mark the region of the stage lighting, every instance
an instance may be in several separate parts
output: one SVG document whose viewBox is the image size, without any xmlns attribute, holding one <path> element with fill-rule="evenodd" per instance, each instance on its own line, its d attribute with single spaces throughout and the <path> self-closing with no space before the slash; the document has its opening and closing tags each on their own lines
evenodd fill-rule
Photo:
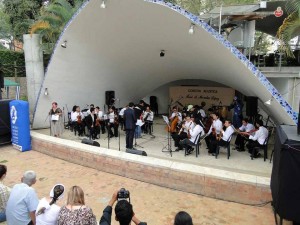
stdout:
<svg viewBox="0 0 300 225">
<path fill-rule="evenodd" d="M 67 46 L 67 41 L 65 40 L 61 45 L 62 48 L 66 48 Z"/>
<path fill-rule="evenodd" d="M 164 57 L 165 55 L 165 51 L 163 50 L 161 50 L 160 55 L 160 57 Z"/>
<path fill-rule="evenodd" d="M 192 23 L 189 29 L 189 34 L 194 34 L 194 27 L 196 25 Z"/>
<path fill-rule="evenodd" d="M 105 0 L 102 0 L 102 2 L 100 6 L 103 10 L 104 9 L 106 8 Z"/>
<path fill-rule="evenodd" d="M 273 97 L 270 97 L 272 98 L 264 102 L 264 105 L 266 105 L 270 106 L 272 103 Z"/>
<path fill-rule="evenodd" d="M 50 95 L 49 94 L 47 87 L 46 89 L 45 87 L 44 94 L 46 96 Z"/>
</svg>

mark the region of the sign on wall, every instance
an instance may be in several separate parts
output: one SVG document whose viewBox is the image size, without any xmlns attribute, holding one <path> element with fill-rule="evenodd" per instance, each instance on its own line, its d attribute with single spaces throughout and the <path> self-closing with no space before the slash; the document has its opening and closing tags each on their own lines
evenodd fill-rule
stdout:
<svg viewBox="0 0 300 225">
<path fill-rule="evenodd" d="M 173 105 L 181 105 L 185 106 L 190 105 L 196 105 L 196 104 L 200 106 L 203 101 L 207 104 L 206 105 L 205 109 L 207 109 L 213 106 L 229 106 L 232 102 L 235 94 L 235 90 L 231 88 L 215 87 L 203 87 L 183 86 L 179 86 L 175 87 L 170 87 L 169 92 L 169 96 L 172 101 Z M 179 101 L 180 104 L 178 104 Z"/>
</svg>

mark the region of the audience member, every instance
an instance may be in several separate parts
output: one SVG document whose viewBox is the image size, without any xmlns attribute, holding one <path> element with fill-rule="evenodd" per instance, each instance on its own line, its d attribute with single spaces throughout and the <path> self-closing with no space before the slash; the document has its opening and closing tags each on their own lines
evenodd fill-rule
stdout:
<svg viewBox="0 0 300 225">
<path fill-rule="evenodd" d="M 140 222 L 140 220 L 134 214 L 132 205 L 126 200 L 119 200 L 115 208 L 115 219 L 120 222 L 118 223 L 121 225 L 130 225 L 131 221 L 132 221 L 137 225 L 146 225 L 148 224 L 144 222 Z M 103 210 L 103 214 L 100 220 L 99 225 L 110 225 L 111 223 L 112 207 L 117 200 L 118 192 L 117 190 L 116 192 L 114 192 L 110 201 L 109 202 L 108 206 Z"/>
<path fill-rule="evenodd" d="M 192 219 L 190 215 L 186 212 L 185 211 L 181 211 L 177 213 L 174 220 L 174 225 L 193 225 Z"/>
<path fill-rule="evenodd" d="M 36 173 L 33 171 L 26 171 L 21 179 L 22 183 L 14 185 L 11 191 L 7 204 L 6 210 L 7 224 L 10 225 L 35 225 L 36 223 L 35 211 L 37 207 L 39 201 L 37 195 L 35 191 L 31 186 L 36 183 Z"/>
<path fill-rule="evenodd" d="M 64 191 L 65 189 L 63 185 L 61 184 L 56 184 L 51 190 L 49 196 L 49 197 L 42 198 L 39 202 L 37 209 L 36 216 L 36 224 L 39 225 L 56 225 L 60 208 L 59 206 L 55 204 L 57 200 L 62 199 L 64 195 Z"/>
<path fill-rule="evenodd" d="M 5 165 L 1 165 L 0 163 L 0 222 L 6 221 L 6 213 L 5 215 L 6 206 L 10 193 L 10 188 L 4 185 L 3 182 L 3 181 L 6 176 L 7 171 L 7 167 Z"/>
<path fill-rule="evenodd" d="M 69 191 L 67 201 L 67 205 L 62 207 L 59 213 L 58 218 L 57 225 L 79 225 L 77 224 L 84 225 L 96 225 L 97 223 L 95 215 L 93 213 L 92 209 L 88 207 L 85 205 L 84 194 L 83 190 L 78 186 L 73 186 Z"/>
</svg>

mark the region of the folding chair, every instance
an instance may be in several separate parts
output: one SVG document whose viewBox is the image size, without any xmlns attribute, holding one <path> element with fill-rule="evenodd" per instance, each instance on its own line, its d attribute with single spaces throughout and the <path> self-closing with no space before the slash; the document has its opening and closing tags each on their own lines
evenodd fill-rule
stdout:
<svg viewBox="0 0 300 225">
<path fill-rule="evenodd" d="M 199 149 L 200 141 L 200 137 L 202 133 L 201 131 L 196 137 L 194 142 L 189 144 L 185 146 L 185 156 L 189 154 L 187 154 L 188 146 L 193 147 L 195 147 L 196 155 L 197 158 L 200 152 Z"/>
<path fill-rule="evenodd" d="M 227 159 L 229 159 L 230 155 L 230 144 L 233 134 L 231 134 L 227 140 L 225 145 L 223 146 L 219 146 L 218 144 L 216 151 L 215 158 L 217 159 L 218 156 L 220 151 L 220 147 L 226 148 L 227 150 Z"/>
<path fill-rule="evenodd" d="M 251 159 L 252 161 L 254 157 L 254 153 L 257 151 L 263 150 L 264 152 L 264 160 L 265 162 L 268 157 L 267 155 L 268 145 L 268 144 L 270 137 L 271 136 L 273 132 L 273 128 L 269 128 L 271 127 L 267 128 L 268 130 L 268 136 L 265 140 L 263 144 L 264 145 L 258 146 L 253 148 L 251 154 Z"/>
</svg>

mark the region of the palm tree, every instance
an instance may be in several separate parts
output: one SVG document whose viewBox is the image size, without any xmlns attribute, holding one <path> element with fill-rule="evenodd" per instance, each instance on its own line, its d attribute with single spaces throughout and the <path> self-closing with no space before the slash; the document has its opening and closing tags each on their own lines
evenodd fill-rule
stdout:
<svg viewBox="0 0 300 225">
<path fill-rule="evenodd" d="M 298 35 L 300 31 L 300 1 L 298 0 L 288 0 L 286 4 L 286 8 L 289 15 L 283 22 L 283 23 L 279 28 L 277 32 L 277 36 L 280 42 L 280 49 L 281 51 L 286 53 L 287 55 L 288 56 L 293 58 L 295 57 L 289 45 L 289 41 L 294 37 Z"/>
<path fill-rule="evenodd" d="M 37 22 L 32 25 L 30 29 L 30 34 L 37 33 L 41 34 L 42 38 L 43 38 L 43 42 L 47 43 L 46 51 L 52 51 L 55 43 L 58 39 L 60 34 L 68 21 L 72 18 L 73 14 L 78 10 L 84 0 L 75 0 L 71 3 L 67 0 L 55 0 L 49 4 L 44 6 L 41 12 L 41 15 Z"/>
</svg>

